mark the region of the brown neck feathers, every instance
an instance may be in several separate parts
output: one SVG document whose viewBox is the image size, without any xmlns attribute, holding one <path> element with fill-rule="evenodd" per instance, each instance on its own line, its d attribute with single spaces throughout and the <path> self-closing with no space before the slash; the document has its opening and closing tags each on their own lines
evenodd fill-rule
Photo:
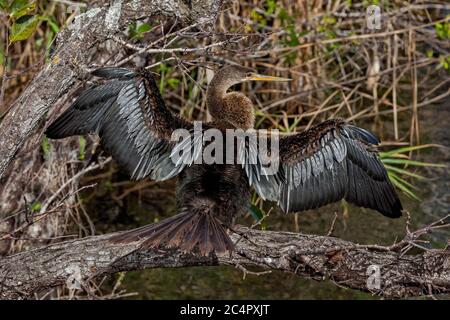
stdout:
<svg viewBox="0 0 450 320">
<path fill-rule="evenodd" d="M 245 95 L 239 92 L 233 92 L 227 93 L 227 91 L 231 86 L 240 82 L 234 79 L 226 73 L 221 73 L 220 71 L 212 80 L 208 88 L 207 95 L 207 107 L 209 112 L 215 121 L 231 124 L 230 125 L 235 128 L 248 129 L 254 127 L 254 116 L 252 103 Z"/>
</svg>

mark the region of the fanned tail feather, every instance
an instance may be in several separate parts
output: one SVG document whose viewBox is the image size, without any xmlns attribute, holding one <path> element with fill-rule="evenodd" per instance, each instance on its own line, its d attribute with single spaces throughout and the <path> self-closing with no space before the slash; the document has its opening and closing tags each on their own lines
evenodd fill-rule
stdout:
<svg viewBox="0 0 450 320">
<path fill-rule="evenodd" d="M 172 248 L 178 248 L 186 253 L 192 251 L 197 247 L 202 255 L 207 255 L 213 251 L 218 252 L 233 251 L 234 245 L 227 233 L 225 228 L 220 221 L 208 212 L 196 212 L 184 211 L 184 212 L 159 222 L 121 233 L 110 240 L 116 243 L 128 243 L 138 241 L 143 241 L 140 247 L 147 248 L 153 248 L 161 246 Z"/>
</svg>

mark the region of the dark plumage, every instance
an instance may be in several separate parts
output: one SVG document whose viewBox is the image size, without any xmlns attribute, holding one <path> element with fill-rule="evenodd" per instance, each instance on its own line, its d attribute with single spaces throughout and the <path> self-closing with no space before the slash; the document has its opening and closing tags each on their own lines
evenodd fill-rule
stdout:
<svg viewBox="0 0 450 320">
<path fill-rule="evenodd" d="M 203 143 L 202 137 L 191 139 L 182 146 L 170 140 L 173 130 L 183 128 L 192 133 L 193 123 L 179 117 L 167 109 L 151 74 L 144 71 L 137 72 L 118 68 L 103 68 L 92 72 L 96 76 L 107 79 L 83 92 L 76 100 L 46 131 L 47 136 L 54 139 L 95 132 L 100 136 L 103 146 L 110 151 L 115 160 L 129 171 L 133 178 L 138 179 L 149 176 L 157 181 L 179 176 L 177 199 L 180 213 L 161 222 L 125 232 L 115 237 L 112 241 L 127 242 L 143 239 L 143 245 L 151 247 L 161 245 L 180 248 L 188 252 L 197 247 L 202 254 L 232 250 L 233 244 L 227 234 L 236 217 L 247 211 L 252 186 L 263 199 L 276 201 L 285 212 L 299 211 L 316 208 L 343 199 L 360 206 L 374 209 L 391 218 L 401 216 L 402 206 L 375 149 L 379 140 L 368 131 L 348 124 L 340 120 L 328 120 L 304 132 L 281 138 L 279 146 L 280 169 L 273 175 L 264 175 L 260 160 L 248 143 L 237 145 L 244 164 L 193 164 L 200 154 L 195 152 Z M 237 66 L 229 66 L 220 70 L 210 83 L 207 94 L 207 107 L 214 120 L 202 128 L 235 129 L 251 129 L 255 123 L 252 102 L 240 92 L 226 92 L 233 84 L 252 80 L 277 81 L 286 79 L 256 75 L 249 69 Z M 185 153 L 183 161 L 173 162 L 171 156 L 181 148 L 192 150 L 191 154 Z"/>
</svg>

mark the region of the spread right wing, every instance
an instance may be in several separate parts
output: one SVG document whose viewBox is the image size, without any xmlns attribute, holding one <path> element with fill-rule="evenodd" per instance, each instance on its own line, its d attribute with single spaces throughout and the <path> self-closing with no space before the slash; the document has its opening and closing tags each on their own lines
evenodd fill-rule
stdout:
<svg viewBox="0 0 450 320">
<path fill-rule="evenodd" d="M 340 120 L 328 120 L 304 132 L 281 138 L 279 147 L 280 169 L 277 176 L 267 176 L 252 174 L 258 176 L 248 181 L 254 186 L 259 195 L 268 200 L 276 201 L 285 212 L 296 212 L 316 208 L 343 199 L 360 206 L 377 210 L 386 216 L 394 218 L 401 216 L 402 206 L 400 201 L 376 150 L 378 139 L 372 134 L 364 129 L 347 124 Z"/>
</svg>

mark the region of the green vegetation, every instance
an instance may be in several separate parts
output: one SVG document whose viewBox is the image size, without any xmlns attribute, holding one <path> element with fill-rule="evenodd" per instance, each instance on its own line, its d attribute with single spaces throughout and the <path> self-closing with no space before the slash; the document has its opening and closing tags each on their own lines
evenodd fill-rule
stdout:
<svg viewBox="0 0 450 320">
<path fill-rule="evenodd" d="M 3 0 L 0 4 L 0 8 L 9 15 L 9 18 L 11 22 L 11 25 L 9 37 L 9 42 L 12 43 L 16 41 L 20 41 L 25 40 L 31 37 L 36 30 L 38 24 L 42 19 L 40 15 L 35 14 L 36 8 L 36 1 L 19 0 L 9 1 Z"/>
</svg>

